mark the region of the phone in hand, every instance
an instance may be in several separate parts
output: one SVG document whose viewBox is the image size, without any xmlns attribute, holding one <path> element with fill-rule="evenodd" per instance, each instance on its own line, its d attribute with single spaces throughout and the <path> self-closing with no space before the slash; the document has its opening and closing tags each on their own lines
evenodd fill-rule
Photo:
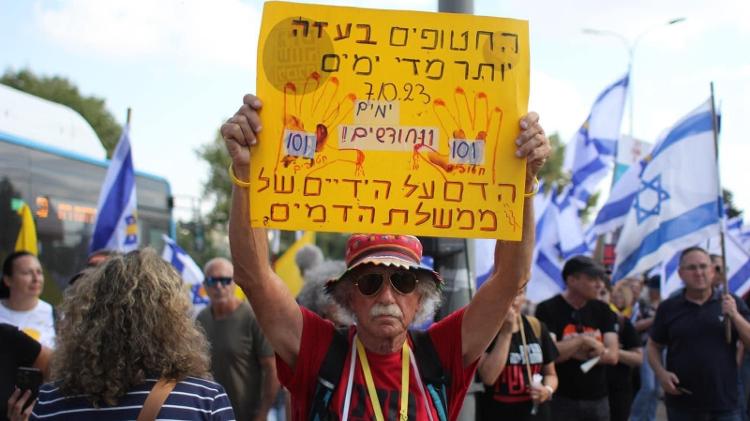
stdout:
<svg viewBox="0 0 750 421">
<path fill-rule="evenodd" d="M 21 390 L 22 394 L 26 390 L 31 390 L 31 394 L 24 405 L 24 411 L 38 396 L 39 388 L 44 380 L 41 372 L 39 369 L 31 367 L 18 367 L 16 373 L 16 387 Z"/>
</svg>

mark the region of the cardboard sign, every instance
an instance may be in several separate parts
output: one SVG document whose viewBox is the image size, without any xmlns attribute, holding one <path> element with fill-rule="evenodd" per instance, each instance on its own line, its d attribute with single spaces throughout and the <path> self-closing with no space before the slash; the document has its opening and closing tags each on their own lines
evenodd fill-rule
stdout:
<svg viewBox="0 0 750 421">
<path fill-rule="evenodd" d="M 257 94 L 265 102 L 261 114 L 263 125 L 258 146 L 253 149 L 251 167 L 251 225 L 291 230 L 414 234 L 428 236 L 493 238 L 521 240 L 525 161 L 514 157 L 519 118 L 527 112 L 529 81 L 528 25 L 526 21 L 455 14 L 379 10 L 273 2 L 265 3 L 258 50 Z"/>
</svg>

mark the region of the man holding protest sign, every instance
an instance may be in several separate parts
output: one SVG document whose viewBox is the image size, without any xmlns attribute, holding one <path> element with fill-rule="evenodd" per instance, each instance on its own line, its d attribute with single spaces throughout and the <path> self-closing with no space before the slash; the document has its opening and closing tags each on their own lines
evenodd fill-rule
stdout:
<svg viewBox="0 0 750 421">
<path fill-rule="evenodd" d="M 389 406 L 382 409 L 387 417 L 393 407 L 413 420 L 440 419 L 435 397 L 416 380 L 426 373 L 409 373 L 416 365 L 411 348 L 413 341 L 406 332 L 423 305 L 437 294 L 443 280 L 438 274 L 420 265 L 421 243 L 413 236 L 356 235 L 347 244 L 347 271 L 339 280 L 329 283 L 328 288 L 338 303 L 355 315 L 358 324 L 346 336 L 345 358 L 355 367 L 353 355 L 361 361 L 364 372 L 350 369 L 336 386 L 335 395 L 327 408 L 341 417 L 345 402 L 359 403 L 348 407 L 352 410 L 370 411 L 380 406 L 380 396 L 387 393 Z M 260 99 L 246 94 L 243 107 L 220 129 L 232 159 L 234 188 L 229 233 L 237 284 L 241 286 L 251 302 L 261 326 L 276 352 L 280 378 L 293 395 L 293 420 L 305 419 L 318 402 L 313 402 L 318 374 L 336 333 L 333 326 L 298 305 L 283 283 L 270 268 L 266 233 L 264 229 L 250 227 L 248 184 L 250 147 L 256 144 L 256 132 L 263 126 L 257 111 L 261 108 Z M 449 382 L 443 390 L 449 419 L 455 419 L 480 357 L 496 334 L 517 291 L 528 281 L 534 237 L 533 206 L 534 180 L 550 153 L 549 143 L 535 113 L 530 113 L 519 123 L 523 130 L 518 138 L 518 156 L 527 159 L 526 179 L 530 190 L 525 201 L 523 235 L 522 242 L 498 242 L 495 254 L 495 272 L 467 306 L 432 327 L 427 333 L 440 363 L 448 372 Z M 408 386 L 403 383 L 404 372 L 408 379 Z M 352 392 L 352 382 L 356 380 L 356 390 Z"/>
<path fill-rule="evenodd" d="M 528 281 L 534 241 L 533 197 L 538 187 L 537 175 L 552 150 L 534 112 L 525 115 L 528 96 L 528 23 L 517 20 L 447 14 L 360 9 L 267 2 L 259 42 L 258 90 L 266 105 L 253 95 L 246 95 L 239 110 L 220 129 L 233 163 L 228 172 L 234 184 L 229 234 L 237 284 L 245 291 L 268 340 L 276 352 L 279 378 L 292 394 L 292 419 L 456 420 L 480 357 L 497 333 L 518 290 Z M 343 331 L 298 305 L 270 266 L 265 228 L 376 232 L 350 236 L 345 250 L 346 273 L 326 284 L 326 290 L 357 324 Z M 421 263 L 422 245 L 416 237 L 407 234 L 499 239 L 495 253 L 495 271 L 467 306 L 419 333 L 406 330 L 413 322 L 431 316 L 439 300 L 443 277 Z M 261 106 L 266 116 L 261 123 Z"/>
</svg>

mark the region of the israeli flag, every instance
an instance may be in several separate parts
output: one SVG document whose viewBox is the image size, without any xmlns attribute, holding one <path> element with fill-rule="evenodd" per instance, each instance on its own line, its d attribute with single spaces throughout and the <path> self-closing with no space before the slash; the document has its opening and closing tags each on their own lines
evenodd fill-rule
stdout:
<svg viewBox="0 0 750 421">
<path fill-rule="evenodd" d="M 188 254 L 170 237 L 163 235 L 164 247 L 162 254 L 162 258 L 173 266 L 182 278 L 185 285 L 189 288 L 191 301 L 193 305 L 193 315 L 196 316 L 210 302 L 203 286 L 204 275 L 202 270 Z"/>
<path fill-rule="evenodd" d="M 572 256 L 591 253 L 590 252 L 579 213 L 578 207 L 573 202 L 574 187 L 568 184 L 556 198 L 555 203 L 555 210 L 557 213 L 557 220 L 556 227 L 558 231 L 558 240 L 560 253 L 563 260 L 566 260 Z"/>
<path fill-rule="evenodd" d="M 613 232 L 622 227 L 635 199 L 640 187 L 640 174 L 643 168 L 644 162 L 643 161 L 630 166 L 614 185 L 607 201 L 599 211 L 590 230 L 590 234 L 596 236 L 602 235 L 606 233 Z"/>
<path fill-rule="evenodd" d="M 647 157 L 639 175 L 639 187 L 625 220 L 619 240 L 616 246 L 616 259 L 613 280 L 641 273 L 689 246 L 718 234 L 721 206 L 716 158 L 713 136 L 713 117 L 709 100 L 674 125 L 658 143 Z"/>
<path fill-rule="evenodd" d="M 571 174 L 571 182 L 573 186 L 573 197 L 579 208 L 585 207 L 589 198 L 596 190 L 598 185 L 609 173 L 613 167 L 620 130 L 629 78 L 627 74 L 622 78 L 606 88 L 595 101 L 588 117 L 566 149 L 565 163 L 563 168 Z"/>
<path fill-rule="evenodd" d="M 554 185 L 548 195 L 539 194 L 542 211 L 537 213 L 535 229 L 536 233 L 535 238 L 536 242 L 532 261 L 531 278 L 527 290 L 527 298 L 533 302 L 539 302 L 549 298 L 561 292 L 564 288 L 561 274 L 562 266 L 560 246 L 559 213 L 557 202 L 557 190 Z"/>
<path fill-rule="evenodd" d="M 97 216 L 89 252 L 105 249 L 126 252 L 137 249 L 139 244 L 137 217 L 136 186 L 134 169 L 132 161 L 132 153 L 129 138 L 129 125 L 126 125 L 119 140 L 108 168 L 104 182 L 101 189 L 97 207 Z"/>
<path fill-rule="evenodd" d="M 725 242 L 727 281 L 729 292 L 741 296 L 745 295 L 750 289 L 750 253 L 745 250 L 741 242 L 734 234 L 727 232 L 725 235 Z M 683 287 L 684 285 L 678 274 L 680 251 L 670 258 L 664 266 L 662 278 L 662 285 L 661 294 L 663 298 L 667 298 L 675 291 Z M 721 250 L 720 237 L 716 236 L 709 241 L 702 241 L 697 245 L 707 250 L 710 254 L 721 255 Z"/>
<path fill-rule="evenodd" d="M 488 278 L 494 270 L 494 255 L 496 240 L 482 239 L 474 239 L 474 267 L 476 275 L 476 288 L 479 288 Z M 544 194 L 545 187 L 543 181 L 539 181 L 538 193 L 534 197 L 535 224 L 538 223 L 551 201 L 551 194 Z"/>
</svg>

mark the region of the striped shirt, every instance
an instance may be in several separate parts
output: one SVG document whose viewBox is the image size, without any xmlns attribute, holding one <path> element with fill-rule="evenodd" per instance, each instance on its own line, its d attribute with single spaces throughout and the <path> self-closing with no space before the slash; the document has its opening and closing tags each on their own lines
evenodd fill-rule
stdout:
<svg viewBox="0 0 750 421">
<path fill-rule="evenodd" d="M 151 389 L 157 380 L 149 379 L 143 384 L 134 388 L 124 396 L 118 399 L 117 405 L 94 408 L 89 400 L 84 395 L 70 396 L 62 396 L 56 384 L 45 384 L 40 388 L 39 397 L 31 415 L 30 420 L 78 420 L 82 421 L 93 420 L 135 420 L 139 413 Z M 189 377 L 177 384 L 166 400 L 157 416 L 157 420 L 208 420 L 215 421 L 234 420 L 235 416 L 228 398 L 222 386 L 211 381 Z"/>
</svg>

